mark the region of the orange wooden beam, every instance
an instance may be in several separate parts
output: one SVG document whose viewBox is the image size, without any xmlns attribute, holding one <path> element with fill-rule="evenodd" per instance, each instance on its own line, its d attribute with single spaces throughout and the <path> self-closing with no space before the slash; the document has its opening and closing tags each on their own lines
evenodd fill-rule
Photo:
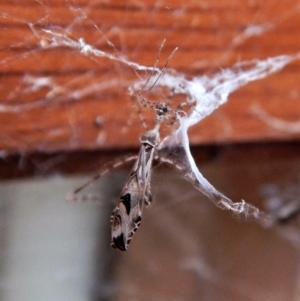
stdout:
<svg viewBox="0 0 300 301">
<path fill-rule="evenodd" d="M 31 0 L 11 4 L 8 0 L 0 3 L 0 56 L 1 68 L 0 91 L 0 148 L 4 154 L 64 151 L 72 150 L 119 149 L 138 146 L 140 135 L 143 131 L 137 112 L 127 91 L 128 87 L 137 76 L 132 68 L 111 59 L 90 54 L 86 56 L 77 49 L 64 46 L 53 48 L 48 47 L 53 41 L 47 30 L 60 34 L 77 42 L 81 38 L 97 49 L 142 65 L 153 66 L 162 40 L 166 38 L 166 44 L 161 54 L 160 66 L 164 65 L 165 60 L 176 46 L 180 47 L 169 63 L 170 67 L 188 76 L 211 74 L 241 61 L 266 58 L 284 54 L 294 55 L 300 51 L 300 23 L 298 2 L 294 0 L 277 2 L 247 1 L 184 1 L 184 7 L 182 1 L 142 1 L 114 1 L 113 5 L 92 1 L 80 0 L 68 4 L 64 1 L 39 2 Z M 228 102 L 190 131 L 191 144 L 227 142 L 300 140 L 300 129 L 278 128 L 266 123 L 257 112 L 257 107 L 278 119 L 297 123 L 300 118 L 300 62 L 296 60 L 281 71 L 265 79 L 249 84 L 232 94 Z M 138 74 L 146 79 L 149 74 Z M 108 39 L 114 46 L 108 44 Z"/>
</svg>

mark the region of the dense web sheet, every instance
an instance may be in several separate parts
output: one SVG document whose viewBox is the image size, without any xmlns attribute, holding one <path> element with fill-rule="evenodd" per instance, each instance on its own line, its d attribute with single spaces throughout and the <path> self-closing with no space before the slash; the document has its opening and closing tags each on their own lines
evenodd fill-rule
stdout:
<svg viewBox="0 0 300 301">
<path fill-rule="evenodd" d="M 240 63 L 232 68 L 223 70 L 210 78 L 206 77 L 198 77 L 194 78 L 190 81 L 186 80 L 183 75 L 174 76 L 170 74 L 164 74 L 155 85 L 165 85 L 175 93 L 186 94 L 188 104 L 194 104 L 193 109 L 182 117 L 178 116 L 181 125 L 170 136 L 166 137 L 159 147 L 161 149 L 167 148 L 171 152 L 173 148 L 182 147 L 186 153 L 179 152 L 182 158 L 178 156 L 173 160 L 186 171 L 185 177 L 194 184 L 194 186 L 207 196 L 219 207 L 223 209 L 229 210 L 238 215 L 256 219 L 266 224 L 271 222 L 271 218 L 252 206 L 243 201 L 239 203 L 234 203 L 219 192 L 205 179 L 197 167 L 194 160 L 189 147 L 188 129 L 199 122 L 228 100 L 228 95 L 249 82 L 263 78 L 274 72 L 278 71 L 291 62 L 299 57 L 297 56 L 282 56 L 268 59 L 264 61 L 256 61 Z M 138 90 L 141 89 L 141 84 L 134 87 Z"/>
<path fill-rule="evenodd" d="M 231 211 L 238 216 L 247 218 L 254 219 L 266 225 L 272 224 L 272 218 L 254 206 L 247 204 L 244 200 L 236 203 L 232 201 L 215 189 L 203 176 L 199 170 L 191 153 L 189 144 L 188 129 L 210 114 L 221 105 L 227 102 L 229 95 L 234 91 L 252 81 L 258 80 L 280 70 L 293 61 L 299 58 L 299 55 L 291 56 L 284 55 L 261 61 L 255 60 L 255 61 L 239 63 L 231 68 L 222 70 L 221 72 L 210 77 L 204 76 L 200 77 L 196 77 L 191 80 L 187 80 L 183 74 L 176 73 L 175 70 L 164 70 L 163 74 L 156 68 L 152 69 L 152 73 L 157 72 L 159 78 L 154 76 L 149 85 L 155 88 L 164 87 L 176 94 L 182 94 L 186 96 L 186 102 L 193 107 L 191 110 L 182 114 L 178 114 L 179 123 L 179 127 L 162 141 L 158 147 L 160 152 L 161 160 L 177 167 L 185 173 L 185 178 L 192 183 L 195 187 L 203 193 L 217 206 L 222 209 Z M 145 82 L 141 81 L 133 84 L 129 89 L 131 94 L 137 93 L 144 88 Z M 132 62 L 122 61 L 124 63 L 134 67 Z M 185 150 L 184 152 L 176 151 L 177 148 Z M 147 69 L 147 67 L 140 66 L 139 69 Z M 177 156 L 171 155 L 172 152 L 177 154 Z M 90 49 L 90 45 L 86 48 Z"/>
</svg>

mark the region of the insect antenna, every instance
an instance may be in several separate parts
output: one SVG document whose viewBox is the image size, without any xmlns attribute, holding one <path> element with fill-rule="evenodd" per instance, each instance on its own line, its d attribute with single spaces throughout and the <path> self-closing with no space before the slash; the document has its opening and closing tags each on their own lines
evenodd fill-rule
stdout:
<svg viewBox="0 0 300 301">
<path fill-rule="evenodd" d="M 161 77 L 164 72 L 165 68 L 166 69 L 169 62 L 175 53 L 178 49 L 178 47 L 176 47 L 172 52 L 167 59 L 165 64 L 158 76 L 150 88 L 149 91 L 153 88 L 158 81 L 160 77 Z M 149 80 L 148 78 L 147 83 Z"/>
<path fill-rule="evenodd" d="M 144 90 L 144 89 L 147 85 L 150 80 L 154 74 L 160 59 L 161 52 L 164 46 L 166 40 L 165 38 L 162 42 L 158 51 L 158 55 L 156 60 L 154 64 L 150 75 L 143 86 L 141 90 L 141 91 Z M 152 88 L 153 86 L 153 84 L 149 90 L 149 92 Z"/>
</svg>

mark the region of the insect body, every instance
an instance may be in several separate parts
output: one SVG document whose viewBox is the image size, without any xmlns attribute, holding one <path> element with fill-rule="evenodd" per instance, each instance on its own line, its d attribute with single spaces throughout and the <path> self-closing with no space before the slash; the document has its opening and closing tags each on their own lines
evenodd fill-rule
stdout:
<svg viewBox="0 0 300 301">
<path fill-rule="evenodd" d="M 156 125 L 152 130 L 148 131 L 141 137 L 140 141 L 142 145 L 139 154 L 123 189 L 118 203 L 112 213 L 110 221 L 111 225 L 111 247 L 122 251 L 126 251 L 134 234 L 140 226 L 143 207 L 144 205 L 149 206 L 152 200 L 151 195 L 151 183 L 150 185 L 151 175 L 152 163 L 160 143 L 159 130 L 161 124 L 165 122 L 170 118 L 169 103 L 157 103 L 149 101 L 143 98 L 141 92 L 147 85 L 154 72 L 159 60 L 158 56 L 151 75 L 143 86 L 142 90 L 138 94 L 139 103 L 145 107 L 150 107 L 154 109 L 156 114 Z M 83 185 L 67 196 L 67 199 L 76 199 L 75 195 L 88 186 L 110 170 L 106 168 L 103 172 L 96 174 L 93 178 Z M 153 88 L 167 66 L 168 62 L 178 48 L 175 48 L 167 60 L 165 65 L 150 88 L 149 91 Z M 120 166 L 122 162 L 112 165 L 113 168 Z M 177 120 L 177 110 L 174 114 L 173 119 Z M 164 40 L 159 50 L 159 54 L 165 42 Z M 177 108 L 180 112 L 181 106 Z M 129 162 L 127 160 L 122 163 Z"/>
<path fill-rule="evenodd" d="M 145 133 L 140 140 L 142 144 L 141 150 L 127 181 L 123 189 L 118 203 L 111 216 L 111 232 L 112 237 L 111 246 L 122 251 L 126 251 L 131 240 L 134 234 L 138 228 L 141 222 L 141 217 L 144 204 L 147 206 L 150 205 L 152 200 L 150 184 L 152 163 L 154 156 L 155 149 L 159 142 L 159 125 L 158 123 L 154 129 Z"/>
</svg>

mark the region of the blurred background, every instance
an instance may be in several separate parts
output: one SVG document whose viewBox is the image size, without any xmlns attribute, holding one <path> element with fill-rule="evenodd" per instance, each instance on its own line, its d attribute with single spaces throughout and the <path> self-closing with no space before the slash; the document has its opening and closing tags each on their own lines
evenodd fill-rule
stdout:
<svg viewBox="0 0 300 301">
<path fill-rule="evenodd" d="M 58 175 L 45 178 L 40 177 L 3 181 L 1 187 L 1 300 L 234 300 L 297 300 L 299 296 L 299 226 L 295 216 L 284 222 L 265 228 L 254 222 L 236 219 L 228 212 L 218 209 L 205 197 L 198 192 L 173 169 L 160 165 L 154 168 L 152 184 L 153 206 L 144 210 L 142 223 L 126 252 L 117 251 L 110 248 L 110 216 L 130 169 L 113 171 L 96 183 L 93 188 L 100 193 L 99 202 L 65 202 L 65 195 L 90 178 Z M 210 182 L 227 196 L 237 201 L 244 199 L 264 210 L 271 200 L 284 209 L 285 202 L 299 202 L 299 143 L 286 145 L 274 144 L 237 145 L 193 148 L 193 152 L 198 159 L 200 169 Z"/>
</svg>

